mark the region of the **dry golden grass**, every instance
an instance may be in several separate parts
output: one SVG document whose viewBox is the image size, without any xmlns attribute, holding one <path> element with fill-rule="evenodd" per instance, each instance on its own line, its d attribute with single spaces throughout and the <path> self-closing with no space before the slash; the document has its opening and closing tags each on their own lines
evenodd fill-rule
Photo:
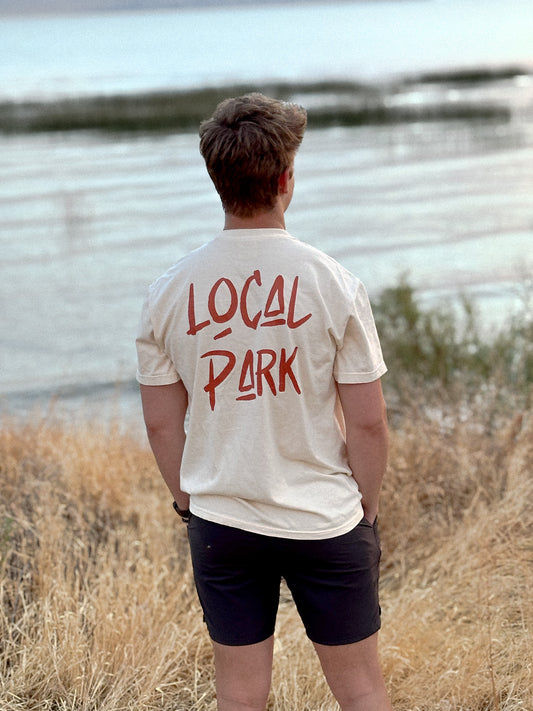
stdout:
<svg viewBox="0 0 533 711">
<path fill-rule="evenodd" d="M 170 507 L 169 497 L 143 440 L 108 427 L 55 424 L 47 420 L 24 426 L 5 420 L 0 433 L 0 710 L 5 711 L 120 711 L 125 710 L 212 711 L 215 707 L 211 651 L 192 584 L 185 531 Z M 507 417 L 498 427 L 482 414 L 465 418 L 452 413 L 445 422 L 414 415 L 393 428 L 390 468 L 384 488 L 381 521 L 383 551 L 381 655 L 385 677 L 396 711 L 531 711 L 533 707 L 533 478 L 533 422 L 529 416 Z M 320 674 L 319 666 L 290 601 L 284 596 L 280 609 L 269 711 L 333 711 L 336 707 Z"/>
</svg>

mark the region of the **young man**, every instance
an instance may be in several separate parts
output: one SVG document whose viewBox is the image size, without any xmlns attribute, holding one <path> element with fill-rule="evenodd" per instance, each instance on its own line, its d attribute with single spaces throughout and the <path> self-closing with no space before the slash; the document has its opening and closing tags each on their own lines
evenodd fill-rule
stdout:
<svg viewBox="0 0 533 711">
<path fill-rule="evenodd" d="M 328 256 L 292 237 L 285 229 L 284 216 L 294 189 L 294 159 L 307 123 L 304 109 L 256 94 L 223 101 L 200 129 L 200 149 L 225 211 L 225 229 L 209 243 L 187 255 L 151 286 L 144 307 L 137 344 L 143 411 L 150 443 L 159 468 L 188 527 L 195 581 L 215 654 L 218 711 L 257 711 L 265 708 L 270 687 L 274 631 L 281 577 L 286 580 L 331 689 L 343 711 L 391 711 L 378 662 L 377 633 L 381 623 L 378 596 L 379 541 L 376 521 L 380 488 L 387 458 L 387 431 L 385 409 L 379 378 L 386 370 L 366 292 L 360 281 Z M 187 409 L 189 414 L 187 435 L 183 429 Z"/>
</svg>

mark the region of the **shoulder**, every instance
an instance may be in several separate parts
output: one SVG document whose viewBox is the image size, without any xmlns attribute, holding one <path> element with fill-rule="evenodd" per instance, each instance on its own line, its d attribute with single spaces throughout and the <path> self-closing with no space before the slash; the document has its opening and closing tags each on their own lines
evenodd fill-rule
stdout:
<svg viewBox="0 0 533 711">
<path fill-rule="evenodd" d="M 345 293 L 354 296 L 362 288 L 364 291 L 364 287 L 360 279 L 333 257 L 316 247 L 307 243 L 294 240 L 300 252 L 300 257 L 302 260 L 302 264 L 315 273 L 317 278 L 325 281 L 336 287 Z"/>
<path fill-rule="evenodd" d="M 189 273 L 198 263 L 207 258 L 207 254 L 210 242 L 197 248 L 183 256 L 150 284 L 149 289 L 150 296 L 160 295 L 170 287 L 174 287 L 178 283 L 182 282 L 183 276 Z"/>
</svg>

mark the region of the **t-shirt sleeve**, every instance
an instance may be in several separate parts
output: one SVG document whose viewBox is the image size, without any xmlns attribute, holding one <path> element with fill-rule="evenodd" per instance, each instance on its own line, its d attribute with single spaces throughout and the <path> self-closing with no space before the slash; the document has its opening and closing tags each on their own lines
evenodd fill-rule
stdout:
<svg viewBox="0 0 533 711">
<path fill-rule="evenodd" d="M 172 362 L 155 337 L 150 311 L 150 298 L 148 294 L 143 306 L 136 340 L 137 356 L 137 371 L 136 378 L 139 383 L 145 385 L 168 385 L 178 382 L 180 378 Z"/>
<path fill-rule="evenodd" d="M 347 320 L 343 339 L 337 350 L 334 368 L 334 376 L 336 381 L 342 383 L 367 383 L 372 382 L 382 376 L 387 370 L 383 357 L 378 335 L 366 289 L 362 283 L 358 282 L 355 291 L 351 311 Z"/>
</svg>

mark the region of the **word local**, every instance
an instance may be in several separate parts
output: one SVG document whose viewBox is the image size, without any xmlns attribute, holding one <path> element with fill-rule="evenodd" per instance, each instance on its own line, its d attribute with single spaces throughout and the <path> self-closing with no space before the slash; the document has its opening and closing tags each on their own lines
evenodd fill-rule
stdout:
<svg viewBox="0 0 533 711">
<path fill-rule="evenodd" d="M 220 278 L 212 287 L 207 298 L 207 309 L 213 323 L 221 325 L 226 324 L 230 321 L 239 313 L 245 326 L 255 330 L 258 326 L 267 327 L 286 325 L 290 329 L 297 329 L 311 317 L 310 313 L 298 319 L 295 316 L 299 277 L 295 277 L 293 281 L 286 313 L 285 312 L 285 280 L 281 274 L 276 277 L 268 293 L 264 309 L 250 315 L 248 302 L 250 289 L 253 283 L 260 287 L 262 286 L 260 270 L 256 270 L 245 281 L 239 294 L 233 282 L 227 278 Z M 193 336 L 212 323 L 209 319 L 198 322 L 196 316 L 195 293 L 194 283 L 191 283 L 189 288 L 188 311 L 189 329 L 186 334 Z M 216 335 L 213 339 L 218 339 L 231 334 L 231 328 L 227 327 Z M 217 305 L 217 299 L 226 301 L 228 306 L 221 310 Z M 265 320 L 260 323 L 262 316 Z"/>
</svg>

